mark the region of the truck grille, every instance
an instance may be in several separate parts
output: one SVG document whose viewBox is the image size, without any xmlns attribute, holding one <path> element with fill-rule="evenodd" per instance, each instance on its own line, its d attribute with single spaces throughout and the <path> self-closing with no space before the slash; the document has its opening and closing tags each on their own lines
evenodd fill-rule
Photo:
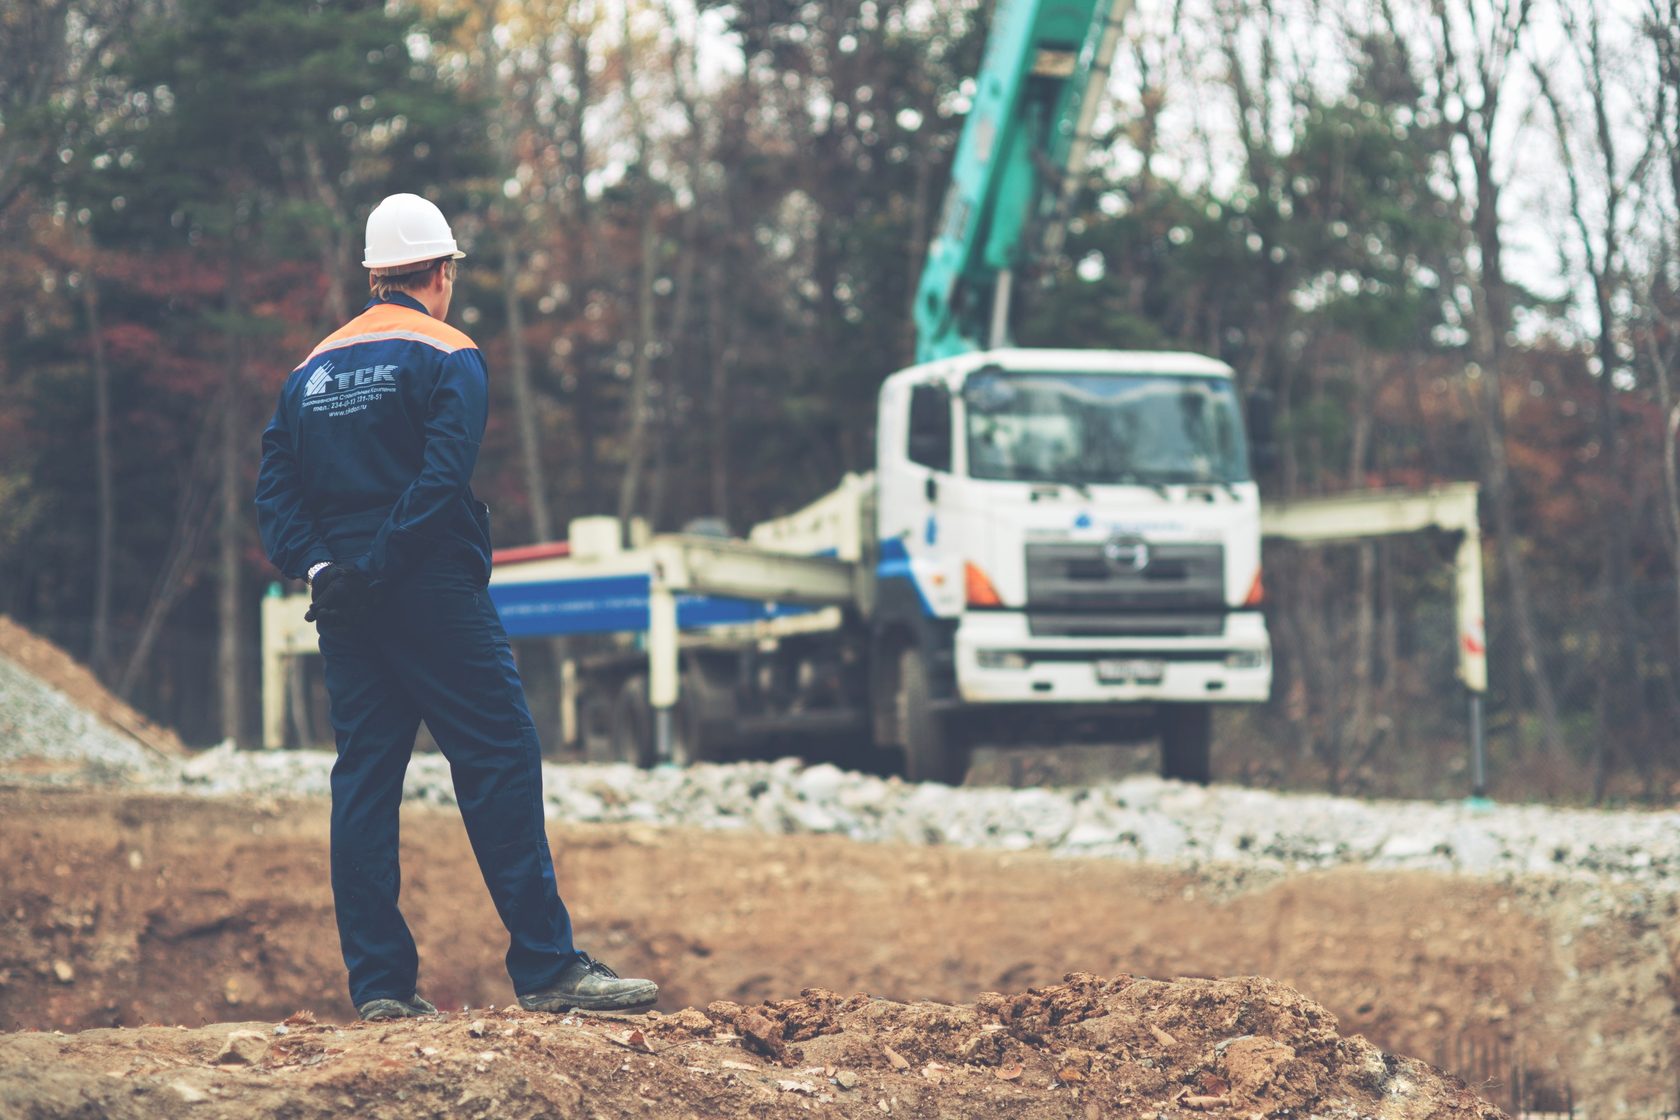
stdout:
<svg viewBox="0 0 1680 1120">
<path fill-rule="evenodd" d="M 1139 571 L 1129 562 L 1112 562 L 1105 557 L 1103 544 L 1041 543 L 1026 547 L 1028 629 L 1033 635 L 1072 636 L 1148 635 L 1211 635 L 1223 632 L 1225 610 L 1223 545 L 1217 544 L 1149 544 L 1148 561 Z"/>
</svg>

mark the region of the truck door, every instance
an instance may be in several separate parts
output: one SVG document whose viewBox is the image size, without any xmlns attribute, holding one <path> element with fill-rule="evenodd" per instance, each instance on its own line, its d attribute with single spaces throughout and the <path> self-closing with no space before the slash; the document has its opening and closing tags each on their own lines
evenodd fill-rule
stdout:
<svg viewBox="0 0 1680 1120">
<path fill-rule="evenodd" d="M 940 515 L 940 490 L 950 484 L 954 444 L 951 393 L 942 383 L 914 384 L 897 393 L 883 393 L 878 472 L 880 482 L 878 518 L 881 550 L 880 585 L 883 607 L 905 611 L 913 602 L 924 615 L 951 615 L 959 603 L 949 595 Z M 889 424 L 889 416 L 901 421 Z"/>
</svg>

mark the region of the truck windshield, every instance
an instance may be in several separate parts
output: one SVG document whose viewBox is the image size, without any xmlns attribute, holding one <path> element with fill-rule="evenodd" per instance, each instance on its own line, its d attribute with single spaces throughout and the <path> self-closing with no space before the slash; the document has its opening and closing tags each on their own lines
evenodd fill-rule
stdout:
<svg viewBox="0 0 1680 1120">
<path fill-rule="evenodd" d="M 1151 374 L 1019 372 L 984 369 L 969 376 L 963 390 L 969 475 L 973 478 L 1075 484 L 1222 484 L 1246 481 L 1250 476 L 1239 401 L 1229 378 Z"/>
</svg>

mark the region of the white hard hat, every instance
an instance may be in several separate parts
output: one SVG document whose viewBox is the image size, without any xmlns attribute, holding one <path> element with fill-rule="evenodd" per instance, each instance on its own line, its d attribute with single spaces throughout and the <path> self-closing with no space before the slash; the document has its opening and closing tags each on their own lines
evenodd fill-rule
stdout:
<svg viewBox="0 0 1680 1120">
<path fill-rule="evenodd" d="M 364 267 L 383 269 L 433 260 L 441 257 L 462 258 L 465 254 L 459 251 L 448 223 L 437 206 L 418 195 L 402 193 L 386 197 L 371 212 L 366 227 Z"/>
</svg>

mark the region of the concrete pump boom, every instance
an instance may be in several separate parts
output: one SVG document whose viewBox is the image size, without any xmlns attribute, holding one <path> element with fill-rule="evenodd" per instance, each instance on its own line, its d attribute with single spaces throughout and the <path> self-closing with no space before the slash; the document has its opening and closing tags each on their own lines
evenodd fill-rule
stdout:
<svg viewBox="0 0 1680 1120">
<path fill-rule="evenodd" d="M 918 285 L 914 309 L 918 362 L 1008 345 L 1008 308 L 1013 272 L 1039 251 L 1060 249 L 1064 208 L 1075 192 L 1088 152 L 1094 115 L 1106 85 L 1122 19 L 1131 7 L 1131 0 L 1000 0 L 951 172 L 950 185 Z"/>
</svg>

